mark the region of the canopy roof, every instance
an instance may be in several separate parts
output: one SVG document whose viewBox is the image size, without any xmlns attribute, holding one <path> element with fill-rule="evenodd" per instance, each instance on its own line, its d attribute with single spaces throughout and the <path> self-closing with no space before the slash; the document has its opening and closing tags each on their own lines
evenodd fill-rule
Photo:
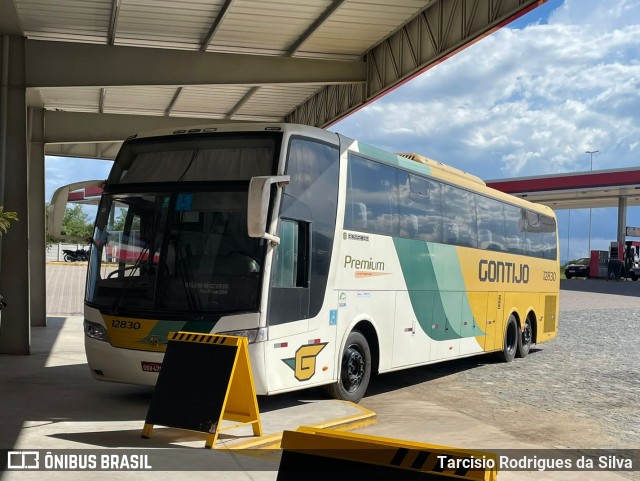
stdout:
<svg viewBox="0 0 640 481">
<path fill-rule="evenodd" d="M 284 121 L 326 127 L 393 88 L 546 1 L 542 0 L 232 0 L 0 0 L 0 33 L 26 37 L 26 71 L 29 105 L 46 108 L 46 153 L 82 157 L 113 158 L 123 139 L 135 131 L 218 121 Z"/>
</svg>

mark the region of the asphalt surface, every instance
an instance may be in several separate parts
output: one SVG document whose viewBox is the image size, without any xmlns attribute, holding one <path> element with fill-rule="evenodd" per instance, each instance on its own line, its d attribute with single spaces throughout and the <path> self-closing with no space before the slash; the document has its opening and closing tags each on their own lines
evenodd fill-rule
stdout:
<svg viewBox="0 0 640 481">
<path fill-rule="evenodd" d="M 378 413 L 378 424 L 359 429 L 359 433 L 476 449 L 531 446 L 569 449 L 640 448 L 640 356 L 638 351 L 640 314 L 640 283 L 574 279 L 561 282 L 559 337 L 553 341 L 535 346 L 527 358 L 503 364 L 490 354 L 376 376 L 360 405 Z M 68 398 L 84 390 L 94 403 L 101 397 L 111 403 L 106 411 L 98 411 L 97 425 L 90 444 L 95 444 L 100 437 L 101 423 L 106 423 L 116 413 L 121 413 L 125 420 L 139 420 L 147 406 L 149 390 L 133 386 L 116 386 L 93 382 L 85 385 L 86 368 L 80 355 L 66 366 L 66 350 L 76 352 L 78 345 L 60 352 L 61 365 L 55 370 L 77 379 L 78 386 Z M 82 267 L 48 266 L 48 282 L 60 283 L 72 278 L 81 286 L 48 288 L 48 304 L 63 312 L 74 313 L 81 309 Z M 531 473 L 500 472 L 500 480 L 551 479 L 563 480 L 596 479 L 640 479 L 639 472 Z M 259 400 L 274 411 L 318 397 L 318 392 L 312 390 Z M 61 411 L 72 419 L 76 411 L 72 402 Z M 42 400 L 39 419 L 47 419 L 46 401 Z M 55 403 L 65 400 L 66 393 L 56 391 Z M 247 472 L 245 479 L 258 479 L 255 472 Z M 58 381 L 41 379 L 46 384 L 60 385 Z M 63 273 L 77 270 L 71 277 Z M 18 439 L 25 440 L 25 434 L 20 434 Z"/>
</svg>

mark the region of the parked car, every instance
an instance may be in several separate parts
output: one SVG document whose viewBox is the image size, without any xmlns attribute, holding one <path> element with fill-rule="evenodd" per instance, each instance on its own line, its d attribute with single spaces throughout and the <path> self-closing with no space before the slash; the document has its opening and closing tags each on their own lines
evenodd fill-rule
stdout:
<svg viewBox="0 0 640 481">
<path fill-rule="evenodd" d="M 570 280 L 573 277 L 583 277 L 587 278 L 590 274 L 590 258 L 581 258 L 573 263 L 569 264 L 565 267 L 565 277 Z"/>
</svg>

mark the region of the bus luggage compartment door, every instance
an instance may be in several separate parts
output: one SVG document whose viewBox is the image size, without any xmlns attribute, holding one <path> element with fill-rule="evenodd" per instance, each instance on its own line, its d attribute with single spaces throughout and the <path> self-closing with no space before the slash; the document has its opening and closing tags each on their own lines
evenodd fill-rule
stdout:
<svg viewBox="0 0 640 481">
<path fill-rule="evenodd" d="M 460 336 L 462 321 L 462 297 L 467 293 L 459 292 L 439 292 L 439 300 L 437 292 L 433 308 L 433 314 L 431 324 L 431 336 L 434 341 L 431 349 L 430 360 L 436 360 L 452 358 L 458 356 L 460 352 Z"/>
</svg>

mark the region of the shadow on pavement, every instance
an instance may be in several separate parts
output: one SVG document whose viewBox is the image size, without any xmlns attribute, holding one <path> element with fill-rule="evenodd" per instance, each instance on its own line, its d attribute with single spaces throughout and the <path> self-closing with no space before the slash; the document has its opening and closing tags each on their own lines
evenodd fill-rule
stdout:
<svg viewBox="0 0 640 481">
<path fill-rule="evenodd" d="M 560 289 L 566 291 L 607 294 L 640 297 L 640 283 L 629 280 L 618 280 L 596 279 L 568 279 L 560 281 Z"/>
<path fill-rule="evenodd" d="M 366 395 L 371 396 L 396 390 L 435 380 L 469 370 L 481 367 L 488 364 L 498 363 L 502 362 L 499 358 L 499 353 L 491 353 L 462 359 L 444 361 L 440 363 L 416 367 L 399 371 L 381 374 L 373 377 Z M 529 353 L 532 357 L 543 350 L 540 348 L 532 347 Z"/>
</svg>

